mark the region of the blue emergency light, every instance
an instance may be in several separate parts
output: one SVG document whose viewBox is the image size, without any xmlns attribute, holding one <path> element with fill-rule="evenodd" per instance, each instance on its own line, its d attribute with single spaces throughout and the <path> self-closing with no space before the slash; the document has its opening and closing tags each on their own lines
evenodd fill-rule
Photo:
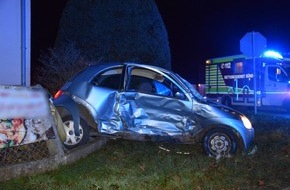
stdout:
<svg viewBox="0 0 290 190">
<path fill-rule="evenodd" d="M 263 53 L 263 57 L 274 58 L 279 59 L 283 59 L 283 56 L 279 53 L 275 51 L 271 50 L 269 50 Z"/>
</svg>

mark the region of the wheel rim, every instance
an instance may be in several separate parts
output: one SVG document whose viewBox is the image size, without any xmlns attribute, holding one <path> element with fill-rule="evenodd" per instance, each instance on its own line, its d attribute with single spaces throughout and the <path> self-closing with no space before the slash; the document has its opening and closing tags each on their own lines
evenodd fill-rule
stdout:
<svg viewBox="0 0 290 190">
<path fill-rule="evenodd" d="M 83 130 L 81 126 L 82 125 L 79 125 L 79 129 L 80 135 L 78 136 L 75 135 L 74 126 L 74 122 L 72 121 L 66 121 L 64 122 L 65 128 L 64 128 L 66 136 L 66 140 L 64 142 L 65 145 L 67 145 L 71 146 L 76 144 L 80 142 L 83 137 Z"/>
<path fill-rule="evenodd" d="M 209 139 L 209 149 L 212 154 L 217 155 L 225 155 L 229 153 L 232 147 L 231 138 L 230 140 L 229 136 L 223 133 L 213 133 Z"/>
</svg>

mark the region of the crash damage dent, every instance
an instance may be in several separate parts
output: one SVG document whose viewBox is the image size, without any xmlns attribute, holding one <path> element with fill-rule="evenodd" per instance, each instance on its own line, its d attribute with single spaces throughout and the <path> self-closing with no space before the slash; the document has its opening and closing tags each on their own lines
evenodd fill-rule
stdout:
<svg viewBox="0 0 290 190">
<path fill-rule="evenodd" d="M 131 92 L 117 94 L 113 93 L 107 98 L 107 102 L 103 102 L 106 108 L 113 107 L 113 110 L 104 109 L 103 113 L 99 121 L 99 131 L 106 134 L 125 135 L 135 134 L 135 136 L 125 136 L 128 138 L 138 140 L 145 140 L 143 136 L 158 138 L 155 140 L 173 137 L 182 142 L 186 142 L 193 141 L 193 135 L 201 130 L 201 126 L 196 124 L 194 117 L 191 111 L 192 103 L 188 101 L 186 105 L 181 101 L 176 101 L 176 99 L 168 98 L 161 98 L 161 101 L 157 101 L 146 94 Z M 111 101 L 115 98 L 115 102 Z M 188 110 L 187 112 L 182 110 Z"/>
<path fill-rule="evenodd" d="M 99 100 L 98 110 L 96 114 L 97 121 L 98 125 L 98 131 L 103 134 L 108 134 L 113 135 L 111 134 L 120 135 L 123 130 L 123 125 L 121 120 L 118 114 L 117 113 L 118 107 L 117 96 L 117 92 L 115 91 L 109 94 L 108 93 L 106 97 L 102 97 L 102 101 L 100 102 Z"/>
<path fill-rule="evenodd" d="M 243 123 L 240 118 L 241 114 L 237 112 L 230 109 L 225 112 L 226 107 L 221 109 L 221 108 L 210 106 L 205 104 L 202 106 L 200 106 L 199 112 L 199 116 L 204 119 L 200 119 L 200 123 L 204 126 L 209 128 L 210 129 L 213 127 L 220 127 L 222 126 L 233 131 L 236 135 L 240 137 L 243 142 L 244 148 L 246 150 L 247 150 L 254 140 L 254 127 L 250 130 L 246 129 Z M 231 115 L 235 115 L 235 117 L 231 117 L 227 116 L 230 114 Z M 209 118 L 210 119 L 205 119 L 205 118 Z"/>
</svg>

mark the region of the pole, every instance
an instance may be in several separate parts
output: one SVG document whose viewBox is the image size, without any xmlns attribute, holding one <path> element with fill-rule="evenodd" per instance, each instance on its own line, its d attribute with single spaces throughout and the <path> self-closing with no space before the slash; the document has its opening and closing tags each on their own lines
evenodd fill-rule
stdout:
<svg viewBox="0 0 290 190">
<path fill-rule="evenodd" d="M 255 33 L 253 30 L 252 35 L 252 51 L 253 65 L 254 69 L 253 67 L 254 73 L 254 113 L 257 114 L 257 95 L 256 93 L 257 89 L 256 84 L 256 63 L 255 58 L 256 60 L 255 55 Z"/>
<path fill-rule="evenodd" d="M 22 86 L 26 86 L 26 4 L 25 0 L 21 0 L 21 84 Z"/>
</svg>

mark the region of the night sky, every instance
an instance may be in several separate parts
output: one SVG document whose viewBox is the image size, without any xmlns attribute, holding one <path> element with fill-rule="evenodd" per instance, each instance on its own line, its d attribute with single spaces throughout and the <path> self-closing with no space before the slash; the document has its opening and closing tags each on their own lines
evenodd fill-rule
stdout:
<svg viewBox="0 0 290 190">
<path fill-rule="evenodd" d="M 170 46 L 172 59 L 172 70 L 178 73 L 192 83 L 200 83 L 204 82 L 204 67 L 206 59 L 211 58 L 231 55 L 240 53 L 239 41 L 248 32 L 260 32 L 263 36 L 267 38 L 267 47 L 285 53 L 290 52 L 290 1 L 286 0 L 254 0 L 250 1 L 246 0 L 241 1 L 227 0 L 212 1 L 210 0 L 155 0 L 168 32 Z M 32 40 L 31 44 L 32 48 L 32 64 L 37 64 L 37 60 L 39 56 L 40 50 L 45 50 L 53 45 L 57 33 L 59 21 L 63 9 L 67 0 L 36 1 L 31 1 L 32 7 L 32 28 L 31 35 Z"/>
</svg>

